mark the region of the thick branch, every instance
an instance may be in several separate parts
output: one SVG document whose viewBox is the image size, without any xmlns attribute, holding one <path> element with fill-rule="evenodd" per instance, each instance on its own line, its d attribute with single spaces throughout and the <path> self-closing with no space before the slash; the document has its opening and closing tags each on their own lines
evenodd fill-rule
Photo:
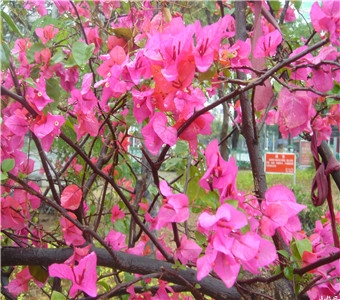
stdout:
<svg viewBox="0 0 340 300">
<path fill-rule="evenodd" d="M 330 160 L 335 159 L 334 155 L 328 145 L 324 140 L 318 148 L 318 151 L 321 156 L 323 161 L 324 161 L 326 166 Z M 331 175 L 339 190 L 340 190 L 340 169 L 339 169 L 331 172 Z"/>
<path fill-rule="evenodd" d="M 226 299 L 230 300 L 242 298 L 235 288 L 228 289 L 223 282 L 218 279 L 209 276 L 199 281 L 196 279 L 196 271 L 191 269 L 181 270 L 177 270 L 173 264 L 167 262 L 120 252 L 114 252 L 121 263 L 120 270 L 142 275 L 159 272 L 164 270 L 169 272 L 163 272 L 162 279 L 176 284 L 183 285 L 183 278 L 194 286 L 197 282 L 201 287 L 200 292 L 213 298 L 222 300 Z M 65 249 L 20 248 L 15 247 L 3 247 L 1 253 L 2 266 L 27 265 L 43 265 L 47 266 L 53 263 L 62 263 L 73 254 L 73 249 L 69 248 Z M 113 260 L 111 255 L 103 248 L 93 248 L 97 255 L 97 265 L 117 269 L 117 266 Z M 176 277 L 171 273 L 176 269 Z"/>
</svg>

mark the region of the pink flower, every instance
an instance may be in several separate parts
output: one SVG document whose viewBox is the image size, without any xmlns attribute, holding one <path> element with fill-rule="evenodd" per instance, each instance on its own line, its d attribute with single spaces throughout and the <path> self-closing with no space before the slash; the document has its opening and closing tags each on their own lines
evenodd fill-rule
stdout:
<svg viewBox="0 0 340 300">
<path fill-rule="evenodd" d="M 160 190 L 165 198 L 165 202 L 163 206 L 159 210 L 157 219 L 158 221 L 156 227 L 157 230 L 161 228 L 165 225 L 171 222 L 183 222 L 187 220 L 189 216 L 188 201 L 188 197 L 184 194 L 173 194 L 170 188 L 164 180 L 160 182 Z"/>
<path fill-rule="evenodd" d="M 49 151 L 52 144 L 56 136 L 60 135 L 60 129 L 63 124 L 64 124 L 65 120 L 63 116 L 53 115 L 49 112 L 48 112 L 46 116 L 42 114 L 38 115 L 32 123 L 31 125 L 31 129 L 34 134 L 39 138 L 41 139 L 43 149 L 46 151 Z"/>
<path fill-rule="evenodd" d="M 66 209 L 72 210 L 76 210 L 79 206 L 83 195 L 82 191 L 77 185 L 73 184 L 68 186 L 67 186 L 62 192 L 60 200 L 61 202 L 61 206 Z"/>
<path fill-rule="evenodd" d="M 323 140 L 324 141 L 329 141 L 330 137 L 331 137 L 332 129 L 329 123 L 328 122 L 328 118 L 322 118 L 319 116 L 313 120 L 312 126 L 313 130 L 316 135 L 317 139 L 317 146 L 320 146 Z"/>
<path fill-rule="evenodd" d="M 60 15 L 61 15 L 68 11 L 72 9 L 72 7 L 70 3 L 66 1 L 62 0 L 53 0 L 53 1 L 57 8 Z"/>
<path fill-rule="evenodd" d="M 98 31 L 98 27 L 90 28 L 92 27 L 89 27 L 85 28 L 85 33 L 87 37 L 88 43 L 88 44 L 92 44 L 92 42 L 95 46 L 94 54 L 97 54 L 102 44 L 102 40 L 99 35 Z"/>
<path fill-rule="evenodd" d="M 25 226 L 25 220 L 21 213 L 19 212 L 23 209 L 22 208 L 20 204 L 17 200 L 10 196 L 8 196 L 4 198 L 1 198 L 1 230 L 8 229 L 10 228 L 15 230 L 19 230 L 24 228 Z"/>
<path fill-rule="evenodd" d="M 310 132 L 312 131 L 310 122 L 311 118 L 315 113 L 315 110 L 312 105 L 314 96 L 313 94 L 303 91 L 291 92 L 286 88 L 282 88 L 279 95 L 278 102 L 277 121 L 279 125 L 282 134 L 285 139 L 289 132 L 292 137 L 296 136 L 302 132 Z"/>
<path fill-rule="evenodd" d="M 190 261 L 195 262 L 197 259 L 202 250 L 201 247 L 198 246 L 195 241 L 187 239 L 186 235 L 183 235 L 181 239 L 181 243 L 179 248 L 176 249 L 174 255 L 176 259 L 180 260 L 182 264 L 187 264 L 189 260 Z"/>
<path fill-rule="evenodd" d="M 46 88 L 46 83 L 45 78 L 41 76 L 41 77 L 36 80 L 36 84 L 37 88 L 36 89 L 29 87 L 27 89 L 27 93 L 26 97 L 27 101 L 35 107 L 38 111 L 42 111 L 45 106 L 50 103 L 55 102 L 47 95 Z"/>
<path fill-rule="evenodd" d="M 119 251 L 125 248 L 126 247 L 125 243 L 126 235 L 120 232 L 118 232 L 114 230 L 110 230 L 110 231 L 106 237 L 105 240 L 106 244 L 107 243 L 111 246 L 113 250 Z"/>
<path fill-rule="evenodd" d="M 236 193 L 236 176 L 238 171 L 238 167 L 236 165 L 235 161 L 231 156 L 229 162 L 225 161 L 222 157 L 219 151 L 218 142 L 215 138 L 207 147 L 205 153 L 207 164 L 208 169 L 200 180 L 199 185 L 207 190 L 217 189 L 221 192 L 226 188 L 224 187 L 229 187 L 230 193 L 228 194 Z M 230 196 L 225 193 L 224 197 L 225 196 Z"/>
<path fill-rule="evenodd" d="M 312 24 L 315 30 L 320 33 L 323 31 L 329 32 L 331 42 L 336 46 L 340 46 L 340 24 L 339 20 L 340 14 L 340 2 L 336 0 L 326 0 L 328 1 L 322 0 L 322 9 L 317 1 L 312 6 L 310 13 Z"/>
<path fill-rule="evenodd" d="M 83 234 L 81 230 L 77 227 L 69 220 L 64 217 L 63 216 L 60 220 L 60 224 L 62 228 L 62 233 L 63 231 L 65 241 L 68 246 L 72 245 L 77 246 L 83 245 L 85 242 L 85 240 L 82 235 Z M 69 211 L 69 216 L 76 220 L 76 215 L 70 212 Z"/>
<path fill-rule="evenodd" d="M 77 140 L 80 140 L 84 135 L 88 134 L 92 136 L 96 136 L 98 133 L 99 127 L 99 123 L 96 117 L 95 116 L 93 111 L 88 111 L 85 115 L 83 112 L 79 111 L 75 114 L 77 115 L 78 125 L 74 125 L 74 128 L 76 132 L 77 136 Z"/>
<path fill-rule="evenodd" d="M 42 43 L 45 44 L 49 41 L 54 38 L 54 37 L 59 31 L 60 30 L 56 28 L 55 29 L 53 25 L 48 25 L 43 28 L 36 28 L 35 33 L 36 31 L 37 36 L 41 39 Z"/>
<path fill-rule="evenodd" d="M 115 223 L 117 219 L 123 219 L 125 216 L 124 212 L 121 210 L 120 209 L 118 205 L 117 204 L 113 206 L 111 210 L 111 219 L 112 223 Z"/>
<path fill-rule="evenodd" d="M 248 223 L 247 219 L 245 214 L 234 207 L 227 203 L 223 203 L 217 210 L 215 215 L 204 212 L 199 216 L 198 221 L 198 226 L 203 232 L 207 234 L 211 231 L 215 232 L 218 240 L 214 241 L 214 246 L 219 247 L 218 243 L 222 243 L 220 247 L 225 248 L 224 240 L 226 235 L 228 235 L 231 231 L 239 229 L 247 225 Z"/>
<path fill-rule="evenodd" d="M 25 113 L 27 113 L 22 109 L 17 109 L 12 112 L 10 116 L 5 116 L 4 119 L 4 123 L 7 128 L 14 134 L 18 136 L 24 136 L 28 131 L 29 125 L 28 120 Z"/>
<path fill-rule="evenodd" d="M 291 6 L 288 6 L 287 11 L 286 9 L 285 19 L 284 17 L 285 22 L 289 23 L 290 22 L 294 22 L 296 20 L 295 11 Z"/>
<path fill-rule="evenodd" d="M 230 253 L 226 254 L 218 251 L 213 248 L 209 243 L 204 256 L 200 257 L 197 261 L 197 279 L 200 280 L 208 275 L 212 268 L 225 284 L 229 288 L 233 286 L 235 282 L 239 272 L 240 268 L 240 264 L 236 262 L 234 256 Z"/>
<path fill-rule="evenodd" d="M 177 140 L 177 131 L 175 128 L 167 126 L 168 121 L 166 115 L 161 112 L 156 112 L 150 119 L 149 123 L 145 126 L 144 126 L 142 130 L 142 134 L 145 140 L 145 144 L 147 148 L 151 154 L 156 155 L 159 151 L 163 144 L 167 144 L 171 146 L 175 145 Z"/>
<path fill-rule="evenodd" d="M 44 287 L 44 283 L 40 282 L 33 277 L 30 272 L 28 266 L 24 267 L 21 271 L 17 273 L 15 279 L 11 280 L 7 287 L 9 292 L 14 296 L 16 297 L 20 294 L 24 292 L 28 292 L 29 288 L 29 283 L 32 278 L 36 284 L 40 287 Z"/>
<path fill-rule="evenodd" d="M 11 52 L 12 52 L 12 54 L 22 53 L 26 53 L 26 52 L 32 45 L 32 44 L 29 39 L 30 38 L 25 38 L 21 39 L 17 39 L 14 43 L 14 47 Z"/>
<path fill-rule="evenodd" d="M 258 236 L 259 243 L 254 257 L 250 259 L 243 261 L 242 262 L 242 267 L 246 270 L 250 271 L 254 274 L 260 273 L 259 268 L 270 265 L 277 257 L 276 249 L 272 242 L 266 239 L 262 238 Z"/>
<path fill-rule="evenodd" d="M 97 70 L 98 74 L 102 76 L 104 78 L 109 77 L 112 75 L 111 70 L 112 66 L 116 65 L 114 64 L 122 65 L 126 62 L 127 56 L 124 49 L 120 46 L 116 46 L 106 55 L 101 55 L 99 58 L 103 60 L 104 62 L 99 66 Z"/>
<path fill-rule="evenodd" d="M 234 19 L 230 15 L 226 15 L 225 17 L 221 19 L 216 23 L 203 27 L 201 25 L 197 20 L 195 24 L 196 47 L 194 49 L 194 53 L 195 61 L 197 69 L 201 72 L 207 71 L 213 62 L 214 58 L 215 52 L 218 53 L 219 48 L 220 44 L 222 38 L 226 37 L 230 37 L 234 35 L 233 27 Z M 232 31 L 228 31 L 229 28 Z"/>
<path fill-rule="evenodd" d="M 139 84 L 142 78 L 147 79 L 151 77 L 151 63 L 149 59 L 144 55 L 143 51 L 138 51 L 138 52 L 135 58 L 129 63 L 127 65 L 132 81 L 137 85 Z"/>
<path fill-rule="evenodd" d="M 97 297 L 97 286 L 96 288 L 97 276 L 96 268 L 97 262 L 97 257 L 95 252 L 91 252 L 91 253 L 80 260 L 78 265 L 75 266 L 71 264 L 53 264 L 49 266 L 48 270 L 51 277 L 65 278 L 72 281 L 72 286 L 70 290 L 70 296 L 75 297 L 78 291 L 81 290 L 85 293 L 92 297 Z"/>
<path fill-rule="evenodd" d="M 154 90 L 147 87 L 146 87 L 141 91 L 134 89 L 132 91 L 132 95 L 134 103 L 134 106 L 133 113 L 136 119 L 139 124 L 144 120 L 149 117 L 151 117 L 154 111 L 155 107 L 155 106 L 152 100 L 152 97 Z"/>
<path fill-rule="evenodd" d="M 46 8 L 44 4 L 45 4 L 45 0 L 25 0 L 24 3 L 25 10 L 26 9 L 32 9 L 34 7 L 40 15 L 40 16 L 44 16 L 48 13 L 47 12 Z"/>
<path fill-rule="evenodd" d="M 257 58 L 273 56 L 275 55 L 277 46 L 282 42 L 282 37 L 281 33 L 277 30 L 273 31 L 260 37 L 259 38 L 253 53 L 254 57 Z"/>
<path fill-rule="evenodd" d="M 307 206 L 296 203 L 295 196 L 291 190 L 286 187 L 282 185 L 277 185 L 270 188 L 266 191 L 265 198 L 261 203 L 261 207 L 263 214 L 261 221 L 261 231 L 266 235 L 270 236 L 274 235 L 276 228 L 280 232 L 285 242 L 288 244 L 291 240 L 294 232 L 301 230 L 301 224 L 297 216 L 299 212 L 306 208 Z"/>
<path fill-rule="evenodd" d="M 251 53 L 251 48 L 250 41 L 248 38 L 246 41 L 238 40 L 229 48 L 228 49 L 229 45 L 227 44 L 221 47 L 219 60 L 221 64 L 227 67 L 240 67 L 244 66 L 251 67 L 251 63 L 249 59 L 249 57 Z M 241 69 L 244 73 L 248 73 L 251 71 L 248 69 Z"/>
</svg>

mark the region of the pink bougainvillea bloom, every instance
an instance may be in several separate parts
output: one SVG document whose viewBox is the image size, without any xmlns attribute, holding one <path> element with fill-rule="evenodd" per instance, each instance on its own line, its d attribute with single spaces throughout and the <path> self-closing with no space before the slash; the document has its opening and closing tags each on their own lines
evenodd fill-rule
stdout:
<svg viewBox="0 0 340 300">
<path fill-rule="evenodd" d="M 98 27 L 90 28 L 92 27 L 88 27 L 86 28 L 85 29 L 85 33 L 87 37 L 88 44 L 94 44 L 95 46 L 95 48 L 94 53 L 97 54 L 102 44 L 102 40 L 99 35 L 98 31 Z"/>
<path fill-rule="evenodd" d="M 63 116 L 56 115 L 52 115 L 49 111 L 46 116 L 42 114 L 38 115 L 32 123 L 31 125 L 31 129 L 34 134 L 39 138 L 41 139 L 43 149 L 46 151 L 49 151 L 52 144 L 56 136 L 60 135 L 60 129 L 63 124 L 64 124 L 65 120 Z"/>
<path fill-rule="evenodd" d="M 189 260 L 190 261 L 195 262 L 197 259 L 202 250 L 201 247 L 199 247 L 195 241 L 191 240 L 188 239 L 186 235 L 183 235 L 180 242 L 180 247 L 176 249 L 174 255 L 176 259 L 180 260 L 182 264 L 187 264 Z"/>
<path fill-rule="evenodd" d="M 289 23 L 290 22 L 294 22 L 296 20 L 295 11 L 291 6 L 288 6 L 286 11 L 285 18 L 284 17 L 285 22 Z"/>
<path fill-rule="evenodd" d="M 102 76 L 104 78 L 112 76 L 111 69 L 115 64 L 121 65 L 126 62 L 127 56 L 124 49 L 120 46 L 116 46 L 106 55 L 101 55 L 99 58 L 103 60 L 104 62 L 99 66 L 97 70 L 98 74 Z"/>
<path fill-rule="evenodd" d="M 277 122 L 279 125 L 283 138 L 287 138 L 289 132 L 292 137 L 296 136 L 302 132 L 311 132 L 312 130 L 310 122 L 311 118 L 315 113 L 315 110 L 312 105 L 315 95 L 304 91 L 291 92 L 286 88 L 282 88 L 279 95 L 278 102 L 277 118 L 278 118 Z"/>
<path fill-rule="evenodd" d="M 200 280 L 208 275 L 211 270 L 213 269 L 225 284 L 229 288 L 233 286 L 238 275 L 240 268 L 240 264 L 236 262 L 234 256 L 230 253 L 226 254 L 218 251 L 213 248 L 209 243 L 206 249 L 205 255 L 197 259 L 197 279 Z"/>
<path fill-rule="evenodd" d="M 152 89 L 145 87 L 145 89 L 141 91 L 134 89 L 132 91 L 132 95 L 134 103 L 134 106 L 133 113 L 136 119 L 139 124 L 144 120 L 149 117 L 151 117 L 153 113 L 155 108 L 154 104 L 152 100 L 152 96 L 154 92 L 154 89 Z"/>
<path fill-rule="evenodd" d="M 92 245 L 90 244 L 84 247 L 73 247 L 74 251 L 73 254 L 63 263 L 66 264 L 74 265 L 77 263 L 82 259 L 89 254 L 90 250 Z"/>
<path fill-rule="evenodd" d="M 224 190 L 225 188 L 229 186 L 229 190 L 236 191 L 236 178 L 238 170 L 235 161 L 231 156 L 229 162 L 225 161 L 222 157 L 219 151 L 218 145 L 218 141 L 216 139 L 209 143 L 206 149 L 205 154 L 207 162 L 208 169 L 200 180 L 199 185 L 207 190 L 217 189 L 220 191 Z"/>
<path fill-rule="evenodd" d="M 118 205 L 117 204 L 113 206 L 111 210 L 111 219 L 112 223 L 114 223 L 119 219 L 123 219 L 125 216 L 124 212 L 120 209 Z"/>
<path fill-rule="evenodd" d="M 340 46 L 340 24 L 339 20 L 340 14 L 340 2 L 336 0 L 322 0 L 322 7 L 320 7 L 319 3 L 315 2 L 312 6 L 310 13 L 312 24 L 315 30 L 320 33 L 324 31 L 329 32 L 330 39 L 331 43 L 337 46 Z"/>
<path fill-rule="evenodd" d="M 32 209 L 38 209 L 40 205 L 41 201 L 38 197 L 24 190 L 20 189 L 16 189 L 13 194 L 14 198 L 17 199 L 22 208 L 21 213 L 27 216 L 29 216 L 29 212 L 28 210 L 29 204 Z M 28 184 L 32 189 L 39 193 L 41 193 L 41 189 L 40 188 L 35 182 L 29 180 Z"/>
<path fill-rule="evenodd" d="M 2 230 L 12 228 L 10 229 L 18 230 L 23 229 L 25 226 L 25 220 L 21 213 L 20 212 L 22 208 L 20 204 L 17 200 L 10 196 L 8 196 L 4 198 L 1 197 L 1 223 L 0 225 Z"/>
<path fill-rule="evenodd" d="M 80 111 L 76 113 L 78 122 L 78 125 L 74 125 L 74 128 L 76 132 L 77 136 L 77 140 L 80 140 L 84 135 L 88 134 L 92 136 L 96 136 L 98 133 L 99 127 L 99 123 L 96 117 L 95 116 L 93 111 L 89 111 L 85 114 Z"/>
<path fill-rule="evenodd" d="M 23 39 L 18 39 L 14 42 L 14 46 L 12 50 L 11 51 L 12 54 L 25 53 L 32 46 L 32 42 L 30 42 L 29 38 L 21 38 Z"/>
<path fill-rule="evenodd" d="M 330 138 L 332 133 L 332 129 L 329 123 L 328 122 L 328 118 L 322 118 L 319 116 L 313 120 L 312 126 L 313 130 L 316 135 L 317 141 L 317 146 L 320 146 L 323 140 L 324 141 L 329 141 Z"/>
<path fill-rule="evenodd" d="M 246 261 L 242 261 L 242 265 L 244 269 L 249 271 L 253 273 L 254 274 L 260 273 L 260 268 L 267 266 L 274 262 L 277 258 L 277 254 L 276 249 L 273 243 L 266 239 L 259 237 L 259 245 L 257 249 L 257 252 L 253 258 Z"/>
<path fill-rule="evenodd" d="M 167 144 L 171 146 L 175 145 L 177 140 L 177 131 L 175 128 L 167 126 L 168 121 L 166 115 L 161 112 L 156 112 L 150 119 L 149 123 L 145 126 L 144 126 L 142 130 L 142 134 L 145 140 L 145 144 L 147 148 L 151 154 L 156 155 L 162 146 L 163 144 Z"/>
<path fill-rule="evenodd" d="M 300 68 L 293 69 L 291 72 L 291 78 L 295 80 L 302 80 L 307 81 L 307 79 L 312 69 L 309 67 L 298 67 Z M 292 65 L 297 66 L 300 64 L 302 64 L 306 65 L 306 60 L 309 61 L 313 59 L 313 56 L 309 53 L 304 56 L 296 61 L 292 63 Z M 295 49 L 290 55 L 289 57 L 293 57 L 308 48 L 309 47 L 305 45 Z"/>
<path fill-rule="evenodd" d="M 134 83 L 134 84 L 138 85 L 142 79 L 147 79 L 151 77 L 151 63 L 149 59 L 144 55 L 143 51 L 138 51 L 138 52 L 135 58 L 129 63 L 127 65 L 131 78 Z"/>
<path fill-rule="evenodd" d="M 97 274 L 96 270 L 97 262 L 97 257 L 95 252 L 92 252 L 80 260 L 78 265 L 75 266 L 71 264 L 53 264 L 49 266 L 48 270 L 51 277 L 65 278 L 72 281 L 72 286 L 70 290 L 70 296 L 75 297 L 79 289 L 91 297 L 97 297 L 97 289 L 96 285 L 97 279 Z"/>
<path fill-rule="evenodd" d="M 8 290 L 12 295 L 16 297 L 20 294 L 24 292 L 28 292 L 29 288 L 29 283 L 32 278 L 36 284 L 40 287 L 43 287 L 45 283 L 39 282 L 40 281 L 34 279 L 29 270 L 28 266 L 24 268 L 21 271 L 16 274 L 15 279 L 11 280 L 7 287 Z"/>
<path fill-rule="evenodd" d="M 230 15 L 226 15 L 216 23 L 202 27 L 199 21 L 196 21 L 195 26 L 196 45 L 194 51 L 195 63 L 197 68 L 200 72 L 204 72 L 208 70 L 214 60 L 215 53 L 218 53 L 219 48 L 220 44 L 222 38 L 226 37 L 230 37 L 234 35 L 233 27 L 234 19 Z M 233 31 L 228 31 L 227 29 L 231 29 Z"/>
<path fill-rule="evenodd" d="M 158 222 L 156 226 L 157 230 L 161 228 L 165 225 L 171 222 L 183 222 L 187 220 L 189 216 L 188 201 L 188 197 L 184 194 L 173 194 L 171 190 L 166 181 L 160 181 L 160 190 L 162 194 L 165 198 L 165 202 L 160 209 L 158 213 L 157 220 Z"/>
<path fill-rule="evenodd" d="M 48 13 L 47 12 L 45 5 L 45 0 L 25 0 L 24 3 L 24 8 L 28 10 L 34 7 L 36 9 L 40 16 L 44 16 Z"/>
<path fill-rule="evenodd" d="M 82 191 L 77 185 L 73 184 L 68 186 L 62 191 L 62 192 L 60 200 L 63 208 L 71 210 L 75 210 L 79 207 L 82 197 Z"/>
<path fill-rule="evenodd" d="M 42 43 L 45 44 L 49 41 L 54 38 L 54 37 L 59 31 L 60 30 L 56 28 L 52 25 L 48 25 L 43 28 L 36 28 L 35 33 L 36 31 L 37 36 L 41 39 Z"/>
<path fill-rule="evenodd" d="M 332 105 L 331 105 L 328 113 L 327 116 L 329 124 L 333 125 L 337 125 L 340 131 L 340 104 L 334 104 Z"/>
<path fill-rule="evenodd" d="M 114 230 L 110 230 L 110 231 L 106 237 L 105 240 L 106 244 L 107 243 L 111 246 L 113 250 L 119 251 L 125 248 L 126 247 L 125 243 L 126 237 L 126 235 L 120 232 L 118 232 Z"/>
<path fill-rule="evenodd" d="M 57 70 L 56 69 L 56 74 L 60 79 L 60 84 L 65 91 L 69 92 L 75 89 L 75 85 L 78 81 L 79 75 L 79 70 L 76 66 L 74 67 L 73 67 L 65 69 L 63 67 Z"/>
<path fill-rule="evenodd" d="M 60 15 L 61 15 L 68 11 L 72 10 L 72 6 L 69 2 L 62 0 L 53 0 L 53 1 L 57 8 Z"/>
<path fill-rule="evenodd" d="M 23 136 L 28 132 L 29 124 L 24 110 L 20 109 L 16 109 L 9 117 L 4 117 L 4 123 L 7 128 L 14 134 L 18 136 Z"/>
<path fill-rule="evenodd" d="M 209 112 L 203 114 L 198 117 L 181 133 L 179 137 L 180 139 L 188 141 L 189 145 L 189 148 L 192 155 L 197 156 L 198 139 L 197 134 L 207 135 L 211 134 L 211 125 L 214 119 L 213 115 Z M 175 124 L 176 128 L 178 128 L 178 126 L 181 122 Z"/>
<path fill-rule="evenodd" d="M 55 102 L 47 95 L 46 88 L 46 82 L 44 77 L 41 77 L 36 80 L 36 84 L 37 88 L 36 89 L 29 87 L 27 88 L 27 92 L 26 97 L 27 101 L 35 107 L 38 111 L 42 111 L 45 106 L 50 103 Z"/>
<path fill-rule="evenodd" d="M 60 223 L 66 244 L 69 246 L 71 245 L 75 246 L 79 246 L 85 244 L 85 240 L 82 235 L 83 233 L 79 228 L 75 226 L 72 222 L 64 217 L 60 218 Z M 76 220 L 77 219 L 74 213 L 69 212 L 69 216 Z"/>
<path fill-rule="evenodd" d="M 288 244 L 292 238 L 292 233 L 301 230 L 301 224 L 297 216 L 299 212 L 306 208 L 307 206 L 296 203 L 296 199 L 294 194 L 291 190 L 286 187 L 282 185 L 277 185 L 272 187 L 267 190 L 265 196 L 265 200 L 261 204 L 261 208 L 264 215 L 261 220 L 261 229 L 264 234 L 271 236 L 275 233 L 275 229 L 278 229 L 283 237 L 284 241 Z"/>
<path fill-rule="evenodd" d="M 253 54 L 255 58 L 267 57 L 275 55 L 277 46 L 282 42 L 282 35 L 277 29 L 265 35 L 261 36 L 258 40 L 255 48 Z"/>
<path fill-rule="evenodd" d="M 250 39 L 245 40 L 247 41 L 238 40 L 229 48 L 228 44 L 222 46 L 220 50 L 220 56 L 219 60 L 222 65 L 228 67 L 238 67 L 238 68 L 243 66 L 250 67 L 252 65 L 249 59 L 250 54 L 251 52 L 251 48 Z M 251 71 L 248 69 L 241 69 L 244 73 L 248 73 Z"/>
</svg>

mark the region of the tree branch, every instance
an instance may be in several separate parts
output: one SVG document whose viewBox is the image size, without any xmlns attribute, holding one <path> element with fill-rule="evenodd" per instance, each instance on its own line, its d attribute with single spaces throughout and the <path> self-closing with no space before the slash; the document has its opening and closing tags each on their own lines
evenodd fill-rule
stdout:
<svg viewBox="0 0 340 300">
<path fill-rule="evenodd" d="M 162 279 L 179 285 L 183 285 L 183 279 L 195 286 L 197 282 L 200 286 L 199 291 L 204 294 L 216 299 L 240 300 L 241 298 L 235 287 L 228 289 L 222 281 L 218 279 L 208 276 L 198 282 L 195 270 L 189 269 L 184 270 L 176 269 L 174 264 L 146 257 L 142 257 L 130 254 L 114 251 L 116 255 L 121 263 L 120 270 L 143 275 L 160 272 L 160 270 L 168 271 L 163 273 Z M 1 253 L 2 266 L 27 265 L 43 265 L 47 266 L 53 263 L 62 263 L 73 254 L 73 249 L 69 248 L 57 249 L 29 248 L 3 247 Z M 118 268 L 108 251 L 102 248 L 93 248 L 97 255 L 97 265 L 116 269 Z M 176 276 L 172 274 L 176 270 Z"/>
</svg>

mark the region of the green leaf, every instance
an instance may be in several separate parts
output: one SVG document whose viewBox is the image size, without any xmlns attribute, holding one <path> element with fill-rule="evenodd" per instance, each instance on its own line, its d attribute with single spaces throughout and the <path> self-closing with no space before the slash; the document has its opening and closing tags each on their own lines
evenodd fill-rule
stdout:
<svg viewBox="0 0 340 300">
<path fill-rule="evenodd" d="M 128 227 L 126 222 L 123 220 L 116 220 L 114 224 L 114 229 L 119 232 L 126 234 L 128 234 L 129 230 L 129 227 Z"/>
<path fill-rule="evenodd" d="M 127 41 L 131 39 L 133 35 L 133 30 L 130 28 L 114 28 L 116 29 L 112 29 L 112 30 L 117 37 L 122 38 Z"/>
<path fill-rule="evenodd" d="M 296 9 L 299 10 L 302 4 L 302 0 L 292 0 L 292 2 Z"/>
<path fill-rule="evenodd" d="M 282 255 L 283 257 L 288 258 L 290 257 L 289 253 L 285 250 L 278 250 L 278 253 Z"/>
<path fill-rule="evenodd" d="M 46 92 L 49 97 L 55 100 L 56 103 L 55 104 L 57 105 L 59 101 L 61 93 L 60 84 L 58 79 L 54 78 L 49 78 L 51 79 L 46 80 Z"/>
<path fill-rule="evenodd" d="M 35 60 L 34 56 L 36 52 L 39 52 L 45 48 L 45 46 L 41 43 L 36 43 L 32 45 L 29 50 L 28 50 L 26 55 L 29 63 L 31 63 L 35 62 Z"/>
<path fill-rule="evenodd" d="M 8 175 L 6 171 L 5 173 L 0 172 L 0 181 L 4 181 L 8 179 Z"/>
<path fill-rule="evenodd" d="M 62 50 L 58 50 L 52 57 L 50 60 L 50 65 L 53 65 L 60 62 L 64 60 L 65 56 L 64 52 Z"/>
<path fill-rule="evenodd" d="M 12 170 L 14 168 L 15 164 L 15 160 L 12 158 L 7 159 L 3 160 L 2 164 L 1 165 L 1 170 L 4 172 L 8 172 Z"/>
<path fill-rule="evenodd" d="M 203 245 L 207 242 L 207 239 L 205 235 L 197 231 L 195 231 L 195 239 L 198 244 L 198 245 L 202 246 Z"/>
<path fill-rule="evenodd" d="M 29 268 L 30 273 L 34 278 L 40 282 L 44 283 L 47 279 L 48 277 L 48 273 L 45 269 L 38 265 L 30 265 Z"/>
<path fill-rule="evenodd" d="M 100 285 L 107 291 L 111 290 L 110 289 L 110 287 L 105 281 L 101 280 L 102 281 L 99 281 L 96 283 Z"/>
<path fill-rule="evenodd" d="M 74 43 L 72 49 L 72 54 L 75 61 L 77 65 L 82 67 L 86 65 L 89 59 L 92 55 L 95 48 L 95 45 L 93 44 L 87 45 L 87 44 L 83 42 L 78 41 Z"/>
<path fill-rule="evenodd" d="M 1 43 L 0 47 L 1 63 L 1 70 L 7 70 L 10 64 L 10 51 L 6 43 Z"/>
<path fill-rule="evenodd" d="M 10 29 L 21 37 L 23 37 L 19 29 L 16 25 L 14 21 L 13 21 L 11 17 L 2 10 L 1 13 L 2 18 L 3 18 L 10 28 Z"/>
<path fill-rule="evenodd" d="M 270 5 L 274 12 L 278 12 L 280 10 L 281 6 L 281 5 L 280 1 L 276 0 L 272 0 L 268 3 L 270 3 Z"/>
<path fill-rule="evenodd" d="M 53 291 L 51 296 L 51 300 L 66 300 L 66 298 L 62 293 L 55 291 Z"/>
<path fill-rule="evenodd" d="M 303 253 L 306 251 L 311 252 L 312 250 L 312 245 L 309 239 L 305 239 L 301 240 L 297 240 L 295 241 L 297 249 L 301 258 L 302 258 Z"/>
<path fill-rule="evenodd" d="M 284 274 L 287 279 L 292 280 L 293 280 L 294 275 L 293 270 L 293 268 L 288 266 L 284 268 Z"/>
<path fill-rule="evenodd" d="M 77 64 L 73 56 L 74 55 L 70 55 L 66 62 L 64 63 L 64 67 L 66 68 L 70 68 L 76 65 L 77 65 Z"/>
<path fill-rule="evenodd" d="M 184 141 L 180 140 L 176 143 L 176 145 L 174 150 L 174 154 L 177 155 L 186 155 L 190 152 L 189 151 L 188 143 Z"/>
</svg>

